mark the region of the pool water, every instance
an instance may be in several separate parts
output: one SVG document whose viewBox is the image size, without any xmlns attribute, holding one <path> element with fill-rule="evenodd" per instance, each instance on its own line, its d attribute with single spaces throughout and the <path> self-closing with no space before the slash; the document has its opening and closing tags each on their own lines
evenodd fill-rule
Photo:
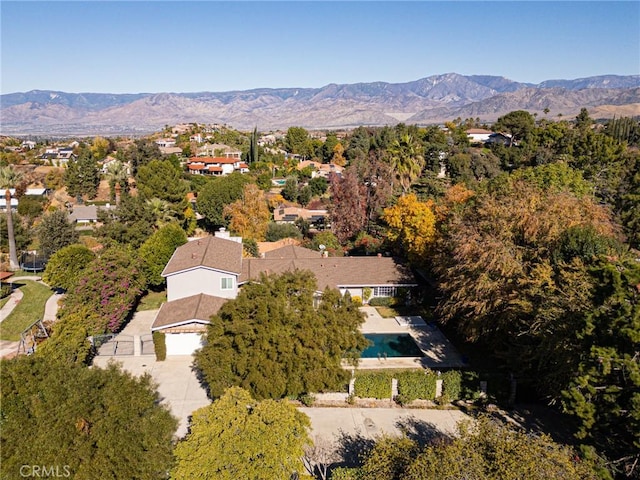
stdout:
<svg viewBox="0 0 640 480">
<path fill-rule="evenodd" d="M 397 357 L 422 357 L 423 354 L 416 344 L 413 338 L 408 334 L 364 334 L 364 337 L 373 344 L 369 346 L 362 352 L 361 358 L 371 358 L 386 357 L 390 358 Z"/>
</svg>

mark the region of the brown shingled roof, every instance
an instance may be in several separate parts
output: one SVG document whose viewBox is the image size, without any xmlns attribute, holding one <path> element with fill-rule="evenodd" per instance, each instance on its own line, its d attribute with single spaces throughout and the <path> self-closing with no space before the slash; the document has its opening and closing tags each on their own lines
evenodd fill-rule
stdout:
<svg viewBox="0 0 640 480">
<path fill-rule="evenodd" d="M 202 294 L 196 295 L 164 303 L 161 307 L 152 325 L 151 330 L 153 331 L 181 325 L 189 323 L 209 323 L 210 317 L 218 312 L 222 305 L 229 299 Z"/>
<path fill-rule="evenodd" d="M 162 273 L 164 277 L 178 272 L 192 269 L 198 267 L 205 267 L 225 272 L 238 273 L 242 272 L 242 244 L 235 241 L 212 236 L 202 238 L 193 240 L 177 248 L 172 257 L 165 267 Z"/>
<path fill-rule="evenodd" d="M 264 258 L 270 259 L 274 258 L 285 259 L 314 258 L 321 258 L 322 256 L 321 252 L 298 246 L 294 245 L 287 245 L 264 253 Z"/>
<path fill-rule="evenodd" d="M 296 270 L 310 270 L 316 277 L 319 290 L 323 290 L 327 287 L 334 288 L 351 286 L 416 285 L 416 280 L 411 270 L 392 257 L 329 257 L 325 258 L 300 258 L 292 259 L 288 262 L 280 258 L 244 259 L 242 273 L 239 279 L 239 283 L 258 279 L 261 273 L 270 274 Z"/>
</svg>

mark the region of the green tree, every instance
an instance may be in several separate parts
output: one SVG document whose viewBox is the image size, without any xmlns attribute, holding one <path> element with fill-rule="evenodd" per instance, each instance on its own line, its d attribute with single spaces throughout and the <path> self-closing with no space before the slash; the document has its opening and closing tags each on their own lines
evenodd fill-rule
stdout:
<svg viewBox="0 0 640 480">
<path fill-rule="evenodd" d="M 441 479 L 506 480 L 516 479 L 543 480 L 550 478 L 560 478 L 570 480 L 595 480 L 599 478 L 591 462 L 580 460 L 571 448 L 555 442 L 549 436 L 534 434 L 516 428 L 500 421 L 483 416 L 473 423 L 467 421 L 458 423 L 458 433 L 453 439 L 438 434 L 431 438 L 383 437 L 378 439 L 372 449 L 364 454 L 362 466 L 339 473 L 346 479 L 389 480 L 437 480 Z M 419 445 L 426 440 L 426 446 Z"/>
<path fill-rule="evenodd" d="M 307 183 L 311 189 L 313 196 L 322 196 L 327 191 L 328 187 L 328 180 L 324 177 L 318 176 L 312 179 Z"/>
<path fill-rule="evenodd" d="M 104 243 L 114 243 L 131 246 L 137 249 L 148 238 L 149 234 L 153 231 L 157 221 L 151 206 L 138 196 L 131 196 L 125 192 L 122 196 L 120 204 L 114 209 L 106 211 L 99 211 L 99 220 L 104 224 L 95 230 L 96 236 Z"/>
<path fill-rule="evenodd" d="M 100 180 L 99 168 L 95 159 L 87 152 L 84 152 L 76 159 L 69 160 L 64 176 L 64 179 L 68 194 L 73 197 L 85 197 L 91 199 L 96 197 Z"/>
<path fill-rule="evenodd" d="M 175 451 L 177 462 L 171 473 L 173 480 L 207 478 L 225 480 L 274 480 L 289 479 L 296 473 L 303 471 L 302 457 L 306 446 L 311 443 L 308 432 L 310 425 L 308 417 L 286 401 L 264 400 L 257 403 L 245 389 L 233 387 L 226 390 L 221 397 L 208 406 L 202 408 L 193 413 L 189 435 L 177 445 Z"/>
<path fill-rule="evenodd" d="M 149 286 L 156 288 L 164 286 L 164 279 L 161 274 L 177 247 L 187 243 L 187 237 L 183 229 L 178 225 L 173 222 L 162 227 L 151 235 L 141 246 L 138 251 L 139 255 L 142 260 L 142 268 Z"/>
<path fill-rule="evenodd" d="M 301 127 L 289 127 L 285 136 L 284 142 L 285 144 L 285 149 L 290 153 L 306 156 L 311 154 L 310 150 L 311 140 L 308 131 Z"/>
<path fill-rule="evenodd" d="M 81 367 L 39 358 L 22 356 L 12 360 L 2 360 L 0 371 L 2 414 L 0 468 L 1 478 L 19 478 L 24 475 L 23 465 L 58 466 L 58 475 L 77 478 L 121 479 L 125 478 L 154 480 L 166 478 L 173 462 L 173 447 L 172 438 L 177 427 L 177 421 L 161 403 L 150 376 L 135 377 L 112 366 L 106 369 Z"/>
<path fill-rule="evenodd" d="M 66 211 L 57 210 L 47 214 L 43 218 L 37 228 L 37 236 L 39 243 L 40 253 L 48 258 L 62 248 L 77 242 L 78 240 L 78 234 L 75 230 L 74 225 L 70 222 Z"/>
<path fill-rule="evenodd" d="M 173 166 L 169 160 L 152 160 L 147 164 L 139 167 L 136 177 L 138 189 L 140 194 L 143 199 L 148 200 L 152 198 L 158 198 L 174 204 L 184 201 L 188 188 L 187 182 L 182 179 L 182 172 Z"/>
<path fill-rule="evenodd" d="M 310 186 L 306 185 L 301 188 L 300 189 L 298 193 L 298 201 L 304 208 L 308 205 L 312 198 L 312 191 Z"/>
<path fill-rule="evenodd" d="M 518 142 L 528 139 L 529 135 L 532 133 L 535 126 L 535 119 L 529 112 L 522 110 L 517 110 L 500 117 L 497 120 L 493 125 L 492 129 L 497 132 L 505 132 L 511 135 L 509 146 L 512 146 Z"/>
<path fill-rule="evenodd" d="M 286 223 L 282 224 L 272 222 L 268 224 L 265 240 L 268 242 L 274 242 L 284 238 L 288 238 L 301 239 L 302 235 L 299 229 L 295 225 Z"/>
<path fill-rule="evenodd" d="M 11 205 L 11 193 L 9 189 L 16 188 L 22 179 L 22 175 L 16 171 L 12 166 L 4 166 L 0 168 L 0 188 L 5 188 L 6 216 L 6 222 L 8 241 L 10 266 L 11 270 L 18 270 L 20 267 L 17 255 L 15 233 L 13 221 L 13 215 Z"/>
<path fill-rule="evenodd" d="M 281 194 L 284 199 L 293 202 L 297 202 L 299 193 L 298 180 L 296 176 L 291 176 L 286 179 L 285 184 L 281 191 Z"/>
<path fill-rule="evenodd" d="M 65 290 L 69 290 L 76 287 L 82 275 L 83 270 L 94 260 L 95 254 L 85 246 L 78 244 L 73 244 L 61 248 L 50 257 L 43 275 L 43 281 L 53 288 L 61 288 Z"/>
<path fill-rule="evenodd" d="M 609 456 L 613 465 L 617 465 L 621 473 L 640 461 L 640 376 L 640 360 L 638 350 L 640 343 L 640 264 L 631 260 L 614 262 L 603 261 L 592 269 L 595 283 L 592 305 L 585 308 L 583 319 L 576 332 L 577 339 L 583 346 L 577 373 L 563 394 L 563 403 L 566 411 L 577 418 L 579 422 L 577 437 Z"/>
<path fill-rule="evenodd" d="M 207 344 L 196 353 L 196 364 L 207 383 L 211 398 L 219 397 L 229 386 L 239 386 L 248 390 L 258 399 L 275 398 L 336 388 L 344 383 L 350 374 L 341 366 L 342 359 L 346 354 L 357 355 L 367 345 L 358 328 L 363 319 L 358 309 L 346 298 L 342 298 L 337 291 L 325 290 L 319 309 L 314 308 L 314 296 L 317 289 L 315 278 L 309 271 L 295 271 L 280 275 L 262 276 L 259 283 L 246 284 L 236 299 L 228 301 L 212 319 L 207 334 Z"/>
<path fill-rule="evenodd" d="M 247 162 L 249 165 L 254 164 L 259 161 L 259 150 L 258 141 L 259 135 L 256 127 L 251 134 L 250 139 L 249 149 L 247 157 Z"/>
<path fill-rule="evenodd" d="M 157 160 L 163 157 L 158 146 L 152 139 L 144 138 L 136 141 L 126 149 L 124 156 L 125 160 L 131 165 L 132 173 L 135 177 L 140 166 L 148 164 L 152 160 Z"/>
<path fill-rule="evenodd" d="M 243 190 L 245 185 L 252 182 L 249 176 L 238 173 L 235 173 L 214 179 L 205 184 L 198 194 L 197 201 L 197 211 L 205 217 L 206 226 L 210 229 L 228 225 L 223 212 L 226 205 L 228 205 L 242 198 Z"/>
<path fill-rule="evenodd" d="M 15 248 L 18 253 L 28 249 L 32 241 L 31 232 L 25 228 L 19 215 L 13 213 L 12 217 L 13 233 L 14 231 L 13 238 L 15 242 Z M 7 225 L 8 216 L 2 215 L 0 217 L 0 247 L 3 253 L 10 253 L 9 235 L 5 234 L 5 232 L 9 232 Z"/>
<path fill-rule="evenodd" d="M 404 193 L 407 193 L 412 183 L 420 176 L 425 165 L 424 150 L 422 143 L 411 135 L 407 133 L 402 135 L 397 139 L 393 141 L 388 150 L 393 168 L 396 176 Z"/>
<path fill-rule="evenodd" d="M 315 234 L 308 243 L 307 247 L 316 251 L 324 250 L 331 256 L 343 256 L 344 253 L 340 242 L 334 233 L 328 231 L 324 231 Z M 323 249 L 319 248 L 323 245 Z"/>
</svg>

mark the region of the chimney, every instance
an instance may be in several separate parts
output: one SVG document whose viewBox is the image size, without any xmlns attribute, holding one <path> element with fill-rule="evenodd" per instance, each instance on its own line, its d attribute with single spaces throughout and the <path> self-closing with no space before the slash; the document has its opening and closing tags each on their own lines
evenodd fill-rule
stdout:
<svg viewBox="0 0 640 480">
<path fill-rule="evenodd" d="M 230 235 L 223 226 L 218 231 L 214 233 L 215 237 L 229 239 Z"/>
<path fill-rule="evenodd" d="M 378 253 L 377 256 L 378 258 L 382 258 L 382 254 L 380 253 Z"/>
</svg>

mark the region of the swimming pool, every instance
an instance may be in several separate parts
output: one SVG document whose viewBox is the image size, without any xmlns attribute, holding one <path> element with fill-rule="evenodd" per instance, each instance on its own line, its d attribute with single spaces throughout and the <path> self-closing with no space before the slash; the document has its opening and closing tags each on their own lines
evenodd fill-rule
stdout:
<svg viewBox="0 0 640 480">
<path fill-rule="evenodd" d="M 422 357 L 423 353 L 417 345 L 411 335 L 407 334 L 367 334 L 363 336 L 373 344 L 362 352 L 361 358 L 373 358 L 386 357 L 390 358 L 399 357 Z"/>
</svg>

